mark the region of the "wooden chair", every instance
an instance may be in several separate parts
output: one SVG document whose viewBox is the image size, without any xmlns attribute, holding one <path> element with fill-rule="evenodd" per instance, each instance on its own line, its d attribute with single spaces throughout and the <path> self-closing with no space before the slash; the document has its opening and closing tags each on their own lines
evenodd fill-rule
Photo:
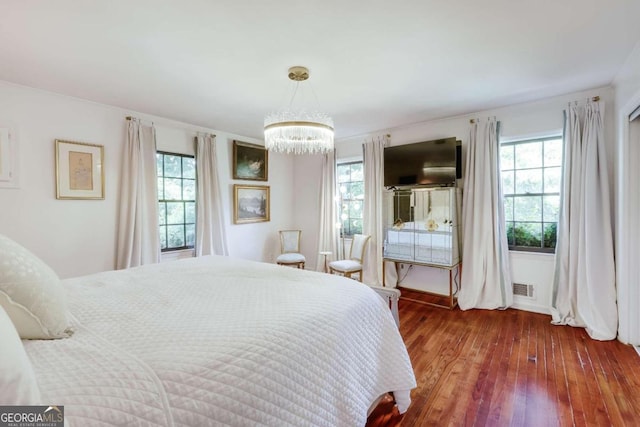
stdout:
<svg viewBox="0 0 640 427">
<path fill-rule="evenodd" d="M 300 242 L 301 230 L 279 230 L 281 247 L 281 254 L 277 257 L 276 261 L 278 265 L 294 266 L 298 268 L 304 269 L 306 261 L 305 256 L 300 253 Z"/>
<path fill-rule="evenodd" d="M 367 244 L 371 235 L 354 234 L 347 259 L 329 262 L 329 270 L 331 274 L 338 273 L 342 274 L 350 279 L 353 274 L 358 273 L 360 282 L 362 282 L 362 272 L 364 264 L 364 260 Z"/>
</svg>

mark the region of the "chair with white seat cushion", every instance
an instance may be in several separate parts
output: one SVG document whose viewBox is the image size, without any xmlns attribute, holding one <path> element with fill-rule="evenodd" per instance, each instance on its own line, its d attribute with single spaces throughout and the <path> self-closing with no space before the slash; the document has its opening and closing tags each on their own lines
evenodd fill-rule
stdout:
<svg viewBox="0 0 640 427">
<path fill-rule="evenodd" d="M 280 265 L 295 266 L 298 268 L 304 269 L 306 260 L 304 255 L 300 254 L 300 242 L 301 230 L 279 230 L 281 247 L 281 254 L 277 257 L 276 262 Z"/>
<path fill-rule="evenodd" d="M 358 273 L 360 282 L 362 282 L 362 273 L 364 262 L 364 258 L 367 244 L 371 235 L 354 234 L 347 259 L 329 262 L 329 270 L 331 274 L 336 273 L 340 273 L 347 277 L 351 278 L 353 274 Z"/>
</svg>

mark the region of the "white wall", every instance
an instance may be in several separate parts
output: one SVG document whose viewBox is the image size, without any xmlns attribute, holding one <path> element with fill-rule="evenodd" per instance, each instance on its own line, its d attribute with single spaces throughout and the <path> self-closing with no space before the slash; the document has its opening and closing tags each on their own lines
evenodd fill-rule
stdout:
<svg viewBox="0 0 640 427">
<path fill-rule="evenodd" d="M 640 197 L 638 197 L 638 165 L 640 161 L 640 149 L 630 141 L 628 116 L 640 103 L 640 41 L 614 80 L 614 84 L 616 102 L 617 146 L 618 153 L 616 221 L 616 275 L 618 294 L 619 322 L 619 338 L 622 342 L 640 345 L 640 333 L 639 329 L 640 319 L 640 280 L 638 276 L 638 260 L 640 256 L 640 221 L 637 214 L 640 209 Z"/>
<path fill-rule="evenodd" d="M 383 129 L 376 133 L 338 141 L 336 145 L 338 159 L 361 156 L 362 150 L 361 144 L 367 137 L 390 133 L 392 146 L 453 136 L 461 140 L 463 145 L 463 160 L 466 155 L 470 118 L 494 116 L 501 122 L 501 138 L 524 138 L 561 133 L 563 125 L 563 110 L 569 102 L 584 101 L 588 98 L 598 95 L 605 104 L 605 138 L 610 143 L 611 151 L 609 156 L 610 174 L 613 180 L 614 151 L 615 147 L 614 138 L 613 89 L 606 87 L 561 96 L 530 103 L 520 104 L 498 109 L 483 111 L 469 115 L 432 121 L 391 129 Z M 548 313 L 553 273 L 553 255 L 512 252 L 511 257 L 514 282 L 533 284 L 535 288 L 534 298 L 514 297 L 515 306 L 527 310 Z M 422 290 L 448 292 L 448 271 L 427 267 L 415 266 L 410 270 L 403 268 L 399 271 L 400 277 L 405 276 L 400 286 Z M 296 211 L 296 221 L 301 215 L 306 218 L 305 226 L 309 226 L 314 223 L 310 218 L 318 213 L 318 205 L 309 203 L 304 210 Z M 296 170 L 296 180 L 308 180 L 320 178 L 302 177 L 300 172 Z M 315 230 L 303 230 L 308 236 Z M 464 185 L 461 179 L 459 186 Z"/>
<path fill-rule="evenodd" d="M 269 181 L 256 183 L 271 185 L 271 222 L 233 225 L 233 183 L 253 183 L 248 181 L 235 181 L 231 179 L 231 156 L 233 139 L 256 143 L 261 141 L 104 105 L 20 86 L 0 81 L 0 127 L 8 126 L 17 133 L 20 161 L 20 184 L 18 189 L 0 188 L 0 232 L 17 241 L 38 255 L 62 277 L 71 277 L 113 269 L 115 265 L 116 231 L 120 180 L 120 165 L 124 146 L 126 125 L 125 117 L 131 115 L 156 124 L 158 147 L 163 150 L 193 154 L 193 138 L 198 130 L 217 134 L 220 175 L 229 243 L 230 255 L 260 261 L 273 261 L 279 250 L 277 235 L 278 229 L 291 227 L 293 219 L 293 158 L 281 155 L 270 155 Z M 61 139 L 105 145 L 104 157 L 106 194 L 104 200 L 56 200 L 54 139 Z"/>
<path fill-rule="evenodd" d="M 301 251 L 306 259 L 305 269 L 317 270 L 317 266 L 319 235 L 318 237 L 320 204 L 322 165 L 323 156 L 317 155 L 304 155 L 302 156 L 297 156 L 294 163 L 294 173 L 295 179 L 293 191 L 294 193 L 294 228 L 303 230 L 301 237 Z"/>
</svg>

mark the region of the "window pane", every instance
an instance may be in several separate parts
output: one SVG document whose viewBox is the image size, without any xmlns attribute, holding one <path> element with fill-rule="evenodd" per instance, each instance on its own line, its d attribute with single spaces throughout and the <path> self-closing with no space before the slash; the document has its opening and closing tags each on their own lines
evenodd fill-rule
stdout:
<svg viewBox="0 0 640 427">
<path fill-rule="evenodd" d="M 196 215 L 196 213 L 195 202 L 186 202 L 185 205 L 185 222 L 188 223 L 195 223 Z"/>
<path fill-rule="evenodd" d="M 562 139 L 556 139 L 552 140 L 544 141 L 544 166 L 561 166 L 562 162 Z"/>
<path fill-rule="evenodd" d="M 164 192 L 165 190 L 164 199 L 167 200 L 182 200 L 182 193 L 181 188 L 182 180 L 173 178 L 164 178 Z"/>
<path fill-rule="evenodd" d="M 514 220 L 519 221 L 542 221 L 542 196 L 522 196 L 520 197 L 514 197 Z"/>
<path fill-rule="evenodd" d="M 186 200 L 195 200 L 195 194 L 196 190 L 195 185 L 195 180 L 186 179 L 184 180 L 183 181 L 183 199 Z"/>
<path fill-rule="evenodd" d="M 174 248 L 186 246 L 185 245 L 184 225 L 168 225 L 167 227 L 168 239 L 168 243 L 167 248 Z"/>
<path fill-rule="evenodd" d="M 532 142 L 530 143 L 518 144 L 514 146 L 515 148 L 515 160 L 516 168 L 534 168 L 542 166 L 542 145 L 538 142 Z"/>
<path fill-rule="evenodd" d="M 351 165 L 351 181 L 363 181 L 363 163 L 359 162 L 361 163 L 355 163 Z"/>
<path fill-rule="evenodd" d="M 513 194 L 514 192 L 514 171 L 503 171 L 501 174 L 502 176 L 503 194 Z"/>
<path fill-rule="evenodd" d="M 164 173 L 165 177 L 175 177 L 177 178 L 181 177 L 181 157 L 173 155 L 168 155 L 164 154 Z"/>
<path fill-rule="evenodd" d="M 518 170 L 514 173 L 516 174 L 515 179 L 515 194 L 538 193 L 542 193 L 542 169 L 535 169 L 533 170 Z"/>
<path fill-rule="evenodd" d="M 195 225 L 193 224 L 189 224 L 185 226 L 186 232 L 186 237 L 185 242 L 186 240 L 186 246 L 194 246 L 195 242 Z"/>
<path fill-rule="evenodd" d="M 364 194 L 363 175 L 363 166 L 362 162 L 356 162 L 352 163 L 345 163 L 337 165 L 338 183 L 338 190 L 341 202 L 340 211 L 340 220 L 342 228 L 341 233 L 346 236 L 361 232 L 362 228 L 362 215 Z"/>
<path fill-rule="evenodd" d="M 554 167 L 550 168 L 544 168 L 544 192 L 548 193 L 553 192 L 560 192 L 561 172 L 561 167 Z"/>
<path fill-rule="evenodd" d="M 541 228 L 542 228 L 540 223 L 528 223 L 516 222 L 514 226 L 515 246 L 536 247 L 541 247 Z"/>
<path fill-rule="evenodd" d="M 342 219 L 342 231 L 343 235 L 351 235 L 350 222 L 347 217 L 347 219 Z"/>
<path fill-rule="evenodd" d="M 503 187 L 505 221 L 507 230 L 507 239 L 510 246 L 546 249 L 555 249 L 557 221 L 559 216 L 559 209 L 562 173 L 562 150 L 563 144 L 561 136 L 552 139 L 516 142 L 511 146 L 505 146 L 500 148 L 501 180 Z"/>
<path fill-rule="evenodd" d="M 350 185 L 350 191 L 351 199 L 362 199 L 364 196 L 364 187 L 363 182 L 352 182 Z"/>
<path fill-rule="evenodd" d="M 158 188 L 158 199 L 160 200 L 164 199 L 164 184 L 163 186 L 164 181 L 162 177 L 158 177 L 158 184 L 157 182 Z"/>
<path fill-rule="evenodd" d="M 161 249 L 166 249 L 167 247 L 166 227 L 167 226 L 160 226 L 159 229 L 160 241 Z"/>
<path fill-rule="evenodd" d="M 350 203 L 348 202 L 343 202 L 340 214 L 340 219 L 343 220 L 347 220 L 349 217 L 349 207 Z"/>
<path fill-rule="evenodd" d="M 351 220 L 351 235 L 356 234 L 361 234 L 362 232 L 362 221 L 358 219 L 355 219 Z"/>
<path fill-rule="evenodd" d="M 554 221 L 558 222 L 559 214 L 559 210 L 560 196 L 543 196 L 543 218 L 545 222 Z"/>
<path fill-rule="evenodd" d="M 338 165 L 337 168 L 338 182 L 341 183 L 350 181 L 350 167 L 347 165 Z"/>
<path fill-rule="evenodd" d="M 358 202 L 351 201 L 353 202 L 349 202 L 349 210 L 348 214 L 350 218 L 356 218 L 360 217 L 357 207 L 358 208 L 360 207 Z"/>
<path fill-rule="evenodd" d="M 514 225 L 514 223 L 512 222 L 508 222 L 506 223 L 507 227 L 507 237 L 508 245 L 511 246 L 515 245 Z"/>
<path fill-rule="evenodd" d="M 557 229 L 557 225 L 556 221 L 551 223 L 544 223 L 544 248 L 556 248 Z"/>
<path fill-rule="evenodd" d="M 509 222 L 509 221 L 513 221 L 513 198 L 508 197 L 504 199 L 505 220 Z"/>
<path fill-rule="evenodd" d="M 166 218 L 166 203 L 164 202 L 159 202 L 158 211 L 159 224 L 161 225 L 167 223 L 165 222 Z"/>
<path fill-rule="evenodd" d="M 183 168 L 183 178 L 190 178 L 195 179 L 196 177 L 195 166 L 195 158 L 185 157 L 182 158 Z"/>
<path fill-rule="evenodd" d="M 176 154 L 156 153 L 156 164 L 158 175 L 158 199 L 163 201 L 158 203 L 159 230 L 162 250 L 169 250 L 188 246 L 192 247 L 195 236 L 195 225 L 196 207 L 194 201 L 184 203 L 184 200 L 195 200 L 196 185 L 195 178 L 195 158 Z"/>
<path fill-rule="evenodd" d="M 185 222 L 184 209 L 184 204 L 181 202 L 167 202 L 167 224 L 182 224 Z"/>
<path fill-rule="evenodd" d="M 156 160 L 157 174 L 158 176 L 162 176 L 163 174 L 163 154 L 157 153 L 156 154 Z"/>
<path fill-rule="evenodd" d="M 514 146 L 505 146 L 500 148 L 500 166 L 501 170 L 514 169 Z"/>
</svg>

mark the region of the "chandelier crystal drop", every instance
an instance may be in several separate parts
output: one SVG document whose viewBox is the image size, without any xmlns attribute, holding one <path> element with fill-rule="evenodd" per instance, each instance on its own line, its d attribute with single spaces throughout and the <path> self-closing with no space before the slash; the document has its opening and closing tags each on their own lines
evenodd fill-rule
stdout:
<svg viewBox="0 0 640 427">
<path fill-rule="evenodd" d="M 264 125 L 265 147 L 270 151 L 288 154 L 324 154 L 334 150 L 334 132 L 333 121 L 327 114 L 315 111 L 309 111 L 302 109 L 294 112 L 291 108 L 297 91 L 296 87 L 289 108 L 265 116 Z M 299 84 L 310 76 L 307 68 L 303 67 L 290 67 L 289 72 L 289 78 Z"/>
</svg>

